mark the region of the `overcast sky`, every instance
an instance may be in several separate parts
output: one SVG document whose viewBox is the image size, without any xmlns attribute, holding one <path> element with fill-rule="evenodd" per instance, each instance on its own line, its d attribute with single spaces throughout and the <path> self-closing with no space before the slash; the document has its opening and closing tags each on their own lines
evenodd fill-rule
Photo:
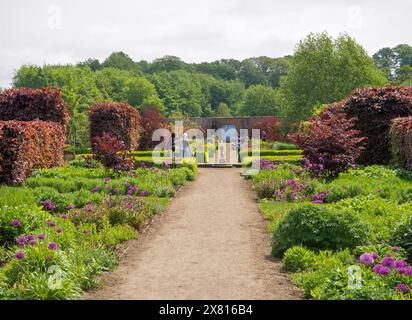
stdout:
<svg viewBox="0 0 412 320">
<path fill-rule="evenodd" d="M 400 43 L 412 44 L 412 0 L 357 0 L 289 0 L 285 1 L 263 0 L 65 0 L 0 0 L 0 87 L 9 87 L 14 71 L 23 64 L 74 63 L 92 57 L 102 60 L 114 51 L 124 51 L 135 60 L 145 59 L 150 61 L 165 55 L 176 55 L 189 62 L 211 61 L 223 58 L 243 59 L 248 57 L 265 55 L 275 57 L 293 53 L 296 43 L 310 32 L 327 31 L 334 36 L 346 31 L 365 47 L 370 54 L 385 46 L 394 46 Z"/>
</svg>

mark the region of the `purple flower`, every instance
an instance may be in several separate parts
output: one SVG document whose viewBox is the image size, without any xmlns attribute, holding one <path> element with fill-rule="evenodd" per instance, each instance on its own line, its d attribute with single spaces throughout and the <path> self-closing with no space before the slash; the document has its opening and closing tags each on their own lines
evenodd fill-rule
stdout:
<svg viewBox="0 0 412 320">
<path fill-rule="evenodd" d="M 394 247 L 391 248 L 393 252 L 398 252 L 399 250 L 399 248 L 394 246 Z"/>
<path fill-rule="evenodd" d="M 105 197 L 104 198 L 105 203 L 109 206 L 111 205 L 111 202 L 109 198 Z"/>
<path fill-rule="evenodd" d="M 53 257 L 52 256 L 48 256 L 45 258 L 49 261 L 52 261 L 53 259 Z"/>
<path fill-rule="evenodd" d="M 67 219 L 69 217 L 65 214 L 61 214 L 63 215 L 61 216 L 63 219 Z"/>
<path fill-rule="evenodd" d="M 79 213 L 80 212 L 75 212 L 74 211 L 73 216 L 77 216 Z"/>
<path fill-rule="evenodd" d="M 89 204 L 86 208 L 86 212 L 90 213 L 94 211 L 92 206 L 90 205 Z"/>
<path fill-rule="evenodd" d="M 409 291 L 409 286 L 408 288 L 407 284 L 401 283 L 402 284 L 398 284 L 396 287 L 397 290 L 402 293 L 405 293 Z"/>
<path fill-rule="evenodd" d="M 384 266 L 380 265 L 382 264 L 378 264 L 373 267 L 373 272 L 378 273 L 379 273 L 380 269 Z"/>
<path fill-rule="evenodd" d="M 145 197 L 149 195 L 149 192 L 145 190 L 144 190 L 140 192 L 140 196 L 143 197 Z"/>
<path fill-rule="evenodd" d="M 104 183 L 106 184 L 111 180 L 109 179 L 111 178 L 107 177 L 105 178 L 104 179 Z"/>
<path fill-rule="evenodd" d="M 390 274 L 391 273 L 391 269 L 389 267 L 383 266 L 380 268 L 379 268 L 378 272 L 380 275 L 384 275 L 385 276 Z"/>
<path fill-rule="evenodd" d="M 87 235 L 89 233 L 87 229 L 85 229 L 84 231 L 83 229 L 83 234 Z"/>
<path fill-rule="evenodd" d="M 69 204 L 67 207 L 68 210 L 72 210 L 74 208 L 73 205 Z"/>
<path fill-rule="evenodd" d="M 58 245 L 56 243 L 50 242 L 48 245 L 48 249 L 52 250 L 56 250 L 58 249 Z"/>
<path fill-rule="evenodd" d="M 31 239 L 30 241 L 29 239 L 29 244 L 31 245 L 35 245 L 36 242 L 35 239 Z"/>
<path fill-rule="evenodd" d="M 12 224 L 14 227 L 18 227 L 22 224 L 21 223 L 18 219 L 14 219 L 12 222 Z"/>
<path fill-rule="evenodd" d="M 367 253 L 365 253 L 361 255 L 359 259 L 361 263 L 362 263 L 366 265 L 370 265 L 374 264 L 374 261 L 373 254 Z"/>
<path fill-rule="evenodd" d="M 379 257 L 380 256 L 376 253 L 372 253 L 372 256 L 374 260 L 378 259 Z"/>
<path fill-rule="evenodd" d="M 23 237 L 19 237 L 16 241 L 18 245 L 18 246 L 22 247 L 23 246 L 27 243 L 27 241 L 26 237 L 22 236 Z"/>
<path fill-rule="evenodd" d="M 321 200 L 316 200 L 311 202 L 314 204 L 323 204 L 323 201 Z"/>
<path fill-rule="evenodd" d="M 394 260 L 392 257 L 384 257 L 386 258 L 382 259 L 381 263 L 383 266 L 390 267 L 394 266 L 395 261 Z"/>
<path fill-rule="evenodd" d="M 46 209 L 51 211 L 55 209 L 56 207 L 50 200 L 46 200 L 42 202 L 43 207 L 46 208 Z"/>
<path fill-rule="evenodd" d="M 63 232 L 62 231 L 62 228 L 58 227 L 60 228 L 56 228 L 56 232 L 59 233 Z"/>
<path fill-rule="evenodd" d="M 119 189 L 118 188 L 114 188 L 113 191 L 115 194 L 119 193 Z"/>
<path fill-rule="evenodd" d="M 37 238 L 41 240 L 42 240 L 46 237 L 45 236 L 44 234 L 41 234 L 37 235 Z"/>
<path fill-rule="evenodd" d="M 145 162 L 141 162 L 140 165 L 141 168 L 146 168 L 146 166 Z"/>
<path fill-rule="evenodd" d="M 393 262 L 393 266 L 396 268 L 403 268 L 407 266 L 408 265 L 407 262 L 398 260 L 397 260 Z"/>
<path fill-rule="evenodd" d="M 55 227 L 56 225 L 57 224 L 53 221 L 48 221 L 47 224 L 51 227 Z"/>
<path fill-rule="evenodd" d="M 23 259 L 25 256 L 26 255 L 22 252 L 17 252 L 15 255 L 15 257 L 19 260 Z"/>
<path fill-rule="evenodd" d="M 397 268 L 396 272 L 399 274 L 407 274 L 408 270 L 408 268 L 404 267 L 401 267 Z"/>
</svg>

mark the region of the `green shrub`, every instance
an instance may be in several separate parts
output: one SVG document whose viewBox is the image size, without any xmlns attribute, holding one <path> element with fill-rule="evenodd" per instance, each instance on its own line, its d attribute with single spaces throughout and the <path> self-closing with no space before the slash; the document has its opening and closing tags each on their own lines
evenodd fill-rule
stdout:
<svg viewBox="0 0 412 320">
<path fill-rule="evenodd" d="M 391 199 L 384 199 L 377 195 L 371 195 L 367 196 L 359 196 L 352 198 L 343 199 L 336 203 L 335 208 L 349 210 L 370 226 L 371 234 L 373 238 L 373 242 L 377 243 L 381 242 L 384 243 L 390 241 L 392 235 L 396 227 L 401 223 L 405 221 L 412 211 L 412 204 L 410 203 L 399 204 Z"/>
<path fill-rule="evenodd" d="M 329 249 L 336 250 L 346 248 L 353 248 L 363 243 L 369 239 L 370 235 L 368 226 L 364 223 L 350 211 L 332 209 L 321 205 L 315 205 L 305 204 L 292 209 L 289 212 L 273 232 L 272 249 L 273 256 L 281 256 L 287 249 L 297 245 L 304 246 L 311 249 Z"/>
<path fill-rule="evenodd" d="M 395 230 L 393 234 L 391 239 L 392 243 L 396 245 L 405 249 L 407 253 L 409 259 L 412 259 L 412 216 L 410 215 L 408 219 L 403 223 L 399 224 Z"/>
<path fill-rule="evenodd" d="M 0 208 L 4 206 L 16 206 L 28 204 L 36 204 L 36 200 L 31 190 L 29 189 L 18 187 L 14 187 L 0 186 Z"/>
<path fill-rule="evenodd" d="M 10 246 L 15 243 L 16 238 L 22 234 L 27 234 L 38 228 L 39 226 L 43 225 L 45 220 L 49 217 L 48 213 L 41 210 L 41 208 L 35 205 L 23 205 L 16 207 L 11 207 L 5 206 L 0 209 L 0 245 Z M 13 225 L 13 220 L 17 220 L 20 224 L 17 226 Z"/>
<path fill-rule="evenodd" d="M 282 260 L 283 268 L 286 270 L 295 272 L 298 271 L 302 271 L 310 269 L 316 262 L 316 255 L 314 252 L 302 247 L 296 246 L 288 249 L 285 253 Z"/>
</svg>

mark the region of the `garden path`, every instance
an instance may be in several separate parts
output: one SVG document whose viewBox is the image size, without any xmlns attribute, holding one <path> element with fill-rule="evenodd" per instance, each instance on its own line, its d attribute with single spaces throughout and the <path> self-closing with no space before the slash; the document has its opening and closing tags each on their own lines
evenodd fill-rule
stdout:
<svg viewBox="0 0 412 320">
<path fill-rule="evenodd" d="M 300 292 L 287 280 L 287 275 L 280 270 L 280 262 L 270 256 L 270 236 L 265 229 L 266 224 L 256 204 L 256 197 L 250 186 L 240 175 L 239 169 L 231 168 L 220 169 L 216 168 L 200 168 L 196 181 L 183 187 L 172 201 L 167 211 L 157 217 L 138 239 L 130 242 L 118 268 L 112 272 L 104 274 L 102 278 L 106 286 L 85 294 L 84 299 L 276 299 L 300 299 Z"/>
</svg>

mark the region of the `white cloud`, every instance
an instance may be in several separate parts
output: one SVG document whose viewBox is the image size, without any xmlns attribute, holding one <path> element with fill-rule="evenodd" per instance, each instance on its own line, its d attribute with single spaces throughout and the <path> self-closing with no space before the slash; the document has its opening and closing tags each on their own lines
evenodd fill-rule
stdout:
<svg viewBox="0 0 412 320">
<path fill-rule="evenodd" d="M 114 51 L 124 51 L 136 60 L 144 59 L 149 60 L 168 54 L 176 55 L 189 62 L 209 61 L 222 58 L 234 58 L 241 59 L 253 56 L 266 55 L 275 57 L 293 53 L 296 43 L 310 32 L 328 31 L 334 36 L 346 30 L 372 54 L 384 46 L 393 46 L 399 43 L 412 43 L 411 23 L 412 2 L 407 0 L 393 0 L 389 5 L 386 1 L 372 0 L 355 1 L 351 0 L 330 1 L 314 0 L 310 1 L 300 0 L 277 1 L 269 0 L 173 0 L 152 0 L 148 1 L 128 0 L 70 0 L 20 0 L 0 2 L 0 88 L 9 85 L 14 70 L 24 63 L 42 64 L 47 63 L 72 63 L 92 57 L 103 59 Z"/>
</svg>

